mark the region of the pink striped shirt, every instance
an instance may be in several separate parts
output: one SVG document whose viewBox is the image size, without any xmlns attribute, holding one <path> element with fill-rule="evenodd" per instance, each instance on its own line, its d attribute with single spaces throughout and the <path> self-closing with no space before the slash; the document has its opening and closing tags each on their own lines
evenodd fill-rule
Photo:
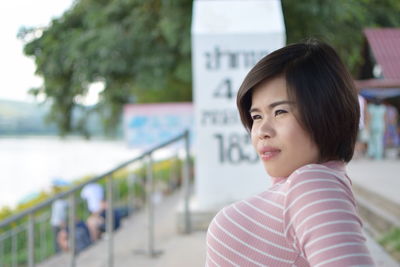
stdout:
<svg viewBox="0 0 400 267">
<path fill-rule="evenodd" d="M 206 266 L 295 266 L 299 267 L 312 266 L 375 266 L 365 243 L 365 239 L 362 233 L 362 224 L 357 214 L 356 205 L 351 188 L 351 182 L 345 171 L 345 164 L 338 161 L 332 161 L 324 164 L 309 164 L 298 169 L 287 178 L 273 178 L 273 185 L 268 190 L 249 198 L 232 204 L 222 209 L 210 223 L 207 234 L 207 251 Z"/>
</svg>

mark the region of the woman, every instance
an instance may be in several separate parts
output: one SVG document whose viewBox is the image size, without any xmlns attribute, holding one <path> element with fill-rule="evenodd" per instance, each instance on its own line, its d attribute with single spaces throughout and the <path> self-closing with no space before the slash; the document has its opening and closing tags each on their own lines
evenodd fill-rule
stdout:
<svg viewBox="0 0 400 267">
<path fill-rule="evenodd" d="M 266 171 L 272 178 L 272 187 L 256 196 L 235 203 L 222 209 L 211 222 L 207 234 L 207 266 L 372 266 L 373 262 L 366 246 L 362 230 L 362 224 L 357 214 L 355 201 L 351 189 L 351 182 L 346 173 L 345 164 L 351 160 L 357 136 L 360 113 L 357 95 L 350 75 L 334 50 L 326 44 L 313 40 L 303 43 L 289 45 L 270 54 L 257 63 L 245 78 L 237 96 L 237 102 L 242 122 L 251 135 L 252 143 L 258 153 Z"/>
</svg>

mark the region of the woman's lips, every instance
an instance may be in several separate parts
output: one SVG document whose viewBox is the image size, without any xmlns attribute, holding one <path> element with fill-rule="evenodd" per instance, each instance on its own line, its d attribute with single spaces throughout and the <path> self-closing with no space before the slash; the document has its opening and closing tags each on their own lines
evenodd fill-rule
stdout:
<svg viewBox="0 0 400 267">
<path fill-rule="evenodd" d="M 263 160 L 269 160 L 277 156 L 281 151 L 279 149 L 271 147 L 264 147 L 259 151 L 260 157 Z"/>
</svg>

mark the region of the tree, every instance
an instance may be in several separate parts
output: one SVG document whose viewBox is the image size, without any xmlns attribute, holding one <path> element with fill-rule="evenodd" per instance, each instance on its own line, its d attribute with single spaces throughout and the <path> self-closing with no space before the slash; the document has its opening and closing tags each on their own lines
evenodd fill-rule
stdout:
<svg viewBox="0 0 400 267">
<path fill-rule="evenodd" d="M 52 104 L 49 120 L 57 122 L 62 135 L 76 130 L 87 135 L 85 124 L 90 113 L 99 112 L 102 116 L 105 129 L 112 130 L 118 123 L 123 105 L 130 102 L 143 102 L 191 101 L 190 30 L 192 0 L 119 0 L 115 1 L 101 0 L 80 0 L 59 19 L 55 19 L 47 29 L 21 29 L 19 36 L 27 41 L 24 48 L 25 55 L 35 57 L 36 73 L 44 78 L 44 86 L 30 90 L 35 96 L 43 92 Z M 93 108 L 86 108 L 79 104 L 77 96 L 83 96 L 88 93 L 89 84 L 101 80 L 105 85 L 101 102 Z M 75 109 L 80 109 L 85 115 L 80 117 L 80 121 L 72 121 L 73 115 Z M 37 36 L 41 36 L 28 41 L 29 36 Z"/>
<path fill-rule="evenodd" d="M 75 130 L 89 136 L 85 126 L 90 115 L 95 112 L 100 113 L 106 130 L 114 129 L 118 123 L 123 105 L 127 103 L 165 102 L 170 101 L 191 101 L 191 60 L 190 33 L 192 0 L 76 0 L 75 5 L 60 18 L 54 20 L 47 29 L 22 29 L 19 36 L 26 41 L 24 53 L 35 58 L 36 72 L 44 78 L 43 87 L 31 89 L 33 94 L 44 93 L 52 105 L 49 119 L 58 123 L 61 134 L 65 134 Z M 291 0 L 282 0 L 288 44 L 313 36 L 331 43 L 337 50 L 356 78 L 362 60 L 361 51 L 363 38 L 362 29 L 366 27 L 400 27 L 400 0 L 309 0 L 305 1 Z M 77 97 L 85 95 L 90 84 L 101 80 L 105 85 L 101 102 L 92 108 L 86 108 L 80 105 Z M 78 109 L 83 115 L 77 121 L 73 121 L 73 113 Z M 28 36 L 38 36 L 29 41 Z"/>
<path fill-rule="evenodd" d="M 361 52 L 364 39 L 363 34 L 363 29 L 369 27 L 400 27 L 400 1 L 396 0 L 337 0 L 333 1 L 325 0 L 309 0 L 305 1 L 287 0 L 282 0 L 283 11 L 287 33 L 287 39 L 288 43 L 296 42 L 309 37 L 315 37 L 323 40 L 333 45 L 355 77 L 358 78 L 359 69 L 364 62 Z"/>
</svg>

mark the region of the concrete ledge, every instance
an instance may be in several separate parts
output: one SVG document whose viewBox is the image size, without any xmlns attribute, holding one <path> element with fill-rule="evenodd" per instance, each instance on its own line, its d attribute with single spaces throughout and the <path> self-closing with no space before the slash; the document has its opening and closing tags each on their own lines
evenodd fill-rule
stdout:
<svg viewBox="0 0 400 267">
<path fill-rule="evenodd" d="M 396 227 L 400 227 L 400 205 L 386 198 L 386 197 L 371 191 L 358 184 L 353 184 L 353 190 L 354 190 L 360 216 L 362 217 L 366 225 L 368 225 L 368 230 L 374 238 L 379 238 L 388 231 Z"/>
<path fill-rule="evenodd" d="M 190 215 L 191 231 L 206 231 L 210 223 L 214 217 L 222 207 L 218 207 L 210 209 L 202 209 L 198 207 L 196 199 L 193 197 L 190 201 Z M 185 221 L 183 205 L 183 201 L 180 201 L 176 209 L 176 217 L 177 229 L 178 233 L 184 233 L 185 225 Z"/>
<path fill-rule="evenodd" d="M 389 230 L 395 227 L 400 227 L 400 223 L 398 219 L 394 216 L 383 209 L 383 208 L 375 206 L 373 203 L 367 200 L 362 197 L 358 196 L 357 199 L 358 207 L 361 217 L 372 227 L 378 238 L 383 234 Z"/>
<path fill-rule="evenodd" d="M 383 196 L 368 189 L 361 185 L 355 184 L 352 185 L 353 189 L 357 197 L 361 197 L 365 199 L 370 203 L 372 203 L 379 208 L 384 210 L 389 214 L 396 218 L 397 217 L 396 221 L 398 221 L 400 226 L 400 204 L 397 203 L 387 198 L 387 196 Z"/>
</svg>

